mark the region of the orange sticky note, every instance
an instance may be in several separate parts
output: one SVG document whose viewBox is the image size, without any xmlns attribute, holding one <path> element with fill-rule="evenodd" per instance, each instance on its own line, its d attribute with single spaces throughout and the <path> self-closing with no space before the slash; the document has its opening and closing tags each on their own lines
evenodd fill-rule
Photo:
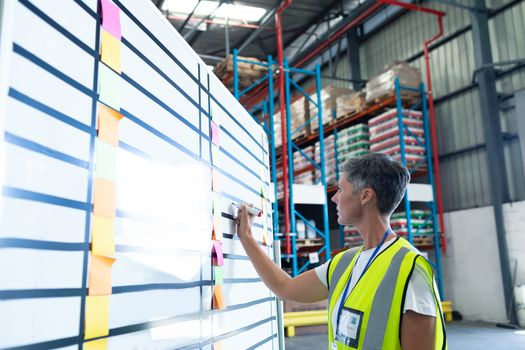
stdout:
<svg viewBox="0 0 525 350">
<path fill-rule="evenodd" d="M 94 215 L 108 217 L 113 219 L 116 215 L 116 194 L 115 183 L 111 181 L 98 178 L 94 179 L 93 211 Z"/>
<path fill-rule="evenodd" d="M 222 286 L 218 285 L 220 286 L 214 286 L 214 294 L 213 303 L 214 309 L 224 309 L 225 307 L 224 295 L 223 294 Z"/>
<path fill-rule="evenodd" d="M 219 173 L 216 169 L 212 169 L 212 191 L 217 192 L 215 193 L 220 193 L 220 180 Z"/>
<path fill-rule="evenodd" d="M 107 348 L 108 338 L 105 338 L 96 340 L 92 341 L 86 342 L 83 344 L 83 349 L 86 350 L 106 350 Z"/>
<path fill-rule="evenodd" d="M 89 282 L 89 286 L 88 295 L 109 295 L 112 293 L 111 272 L 112 265 L 116 259 L 95 255 L 91 255 L 90 259 Z"/>
<path fill-rule="evenodd" d="M 121 43 L 119 40 L 103 29 L 101 31 L 101 61 L 118 73 L 121 73 Z"/>
<path fill-rule="evenodd" d="M 118 146 L 119 133 L 118 130 L 118 123 L 123 117 L 120 113 L 104 105 L 99 103 L 98 106 L 98 138 L 103 141 L 114 146 Z"/>
<path fill-rule="evenodd" d="M 214 343 L 213 346 L 213 350 L 221 350 L 223 349 L 222 342 L 220 341 L 218 341 Z"/>
<path fill-rule="evenodd" d="M 105 336 L 109 335 L 109 295 L 103 296 L 93 296 L 90 295 L 86 296 L 85 309 L 85 328 L 84 339 L 88 339 Z"/>
<path fill-rule="evenodd" d="M 109 257 L 114 257 L 115 253 L 114 233 L 115 231 L 115 219 L 111 218 L 103 217 L 94 215 L 92 222 L 92 245 L 91 250 L 94 255 Z"/>
<path fill-rule="evenodd" d="M 213 225 L 212 240 L 218 241 L 222 241 L 223 236 L 222 225 L 222 221 L 221 217 L 214 217 L 213 220 Z"/>
</svg>

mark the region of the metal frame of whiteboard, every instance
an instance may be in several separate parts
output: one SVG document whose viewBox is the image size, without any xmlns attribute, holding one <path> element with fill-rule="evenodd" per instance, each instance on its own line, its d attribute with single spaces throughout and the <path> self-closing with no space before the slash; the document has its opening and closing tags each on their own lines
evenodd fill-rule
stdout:
<svg viewBox="0 0 525 350">
<path fill-rule="evenodd" d="M 234 233 L 234 226 L 228 216 L 232 199 L 258 203 L 260 180 L 248 170 L 255 166 L 265 165 L 265 187 L 268 194 L 268 144 L 260 128 L 149 0 L 114 0 L 120 8 L 123 37 L 122 52 L 122 111 L 126 118 L 121 121 L 117 176 L 117 198 L 116 262 L 113 266 L 113 293 L 110 298 L 110 323 L 109 350 L 138 346 L 164 348 L 194 347 L 208 349 L 221 338 L 226 349 L 230 343 L 245 347 L 280 349 L 284 340 L 277 324 L 283 312 L 277 299 L 260 281 Z M 93 101 L 77 91 L 84 86 L 92 90 L 93 60 L 88 70 L 81 62 L 90 60 L 81 47 L 96 51 L 93 27 L 98 0 L 61 1 L 57 3 L 15 0 L 2 2 L 0 41 L 0 130 L 19 137 L 0 140 L 0 184 L 37 194 L 25 198 L 8 196 L 3 192 L 0 203 L 0 326 L 6 336 L 0 338 L 0 347 L 77 348 L 82 339 L 81 306 L 86 290 L 82 288 L 82 271 L 88 271 L 83 259 L 88 253 L 84 224 L 92 212 L 63 207 L 59 203 L 90 206 L 92 202 L 85 202 L 88 181 L 94 172 L 71 163 L 83 164 L 93 156 L 93 147 L 86 154 L 86 148 L 92 137 L 79 130 L 93 130 L 93 111 L 85 101 Z M 209 111 L 221 121 L 221 147 L 218 166 L 223 184 L 222 218 L 224 235 L 226 304 L 235 308 L 210 311 L 211 287 L 203 282 L 211 280 L 211 241 L 210 142 L 201 136 L 189 134 L 188 123 L 209 135 Z M 11 84 L 36 101 L 69 118 L 70 124 L 50 118 L 42 110 L 7 95 Z M 262 226 L 257 221 L 253 233 L 262 235 Z M 178 284 L 193 283 L 198 287 L 175 288 Z M 35 201 L 36 197 L 58 202 L 54 204 Z M 233 179 L 224 168 L 241 175 Z M 272 259 L 273 247 L 263 247 Z M 18 111 L 19 122 L 9 117 Z M 16 54 L 12 44 L 16 42 L 20 51 Z M 58 47 L 62 56 L 52 56 Z M 181 61 L 176 63 L 169 54 Z M 188 100 L 176 86 L 186 93 Z"/>
</svg>

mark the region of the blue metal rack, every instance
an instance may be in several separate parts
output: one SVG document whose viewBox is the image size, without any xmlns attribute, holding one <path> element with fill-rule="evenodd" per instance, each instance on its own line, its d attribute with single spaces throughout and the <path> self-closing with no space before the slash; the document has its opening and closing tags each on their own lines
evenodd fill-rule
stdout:
<svg viewBox="0 0 525 350">
<path fill-rule="evenodd" d="M 428 115 L 425 84 L 422 82 L 419 88 L 408 87 L 400 84 L 399 79 L 396 79 L 395 84 L 396 104 L 400 146 L 401 160 L 404 165 L 408 167 L 405 146 L 405 131 L 417 141 L 418 145 L 425 147 L 426 153 L 426 157 L 421 161 L 410 167 L 412 174 L 422 167 L 426 165 L 426 184 L 431 185 L 434 193 L 434 199 L 436 198 L 434 178 L 433 175 L 432 151 L 430 137 Z M 413 110 L 420 108 L 423 116 L 424 134 L 426 138 L 426 142 L 424 142 L 416 135 L 411 131 L 409 127 L 403 124 L 403 108 L 402 91 L 420 94 L 421 100 L 417 103 L 409 108 L 404 109 Z M 432 220 L 435 260 L 434 267 L 436 271 L 438 288 L 442 298 L 444 297 L 441 264 L 440 233 L 437 227 L 437 217 L 435 200 L 425 202 L 431 213 L 425 220 L 425 224 Z M 404 202 L 407 224 L 407 238 L 411 244 L 413 241 L 413 236 L 418 234 L 419 228 L 413 233 L 411 222 L 411 202 L 408 197 L 407 193 L 405 193 Z"/>
<path fill-rule="evenodd" d="M 316 252 L 320 255 L 324 252 L 327 260 L 330 259 L 331 252 L 330 247 L 330 234 L 328 218 L 328 204 L 324 149 L 324 137 L 322 107 L 321 96 L 321 77 L 320 68 L 319 64 L 314 71 L 307 70 L 290 67 L 287 60 L 284 61 L 285 81 L 285 90 L 287 122 L 287 143 L 289 156 L 288 160 L 290 191 L 290 214 L 291 232 L 296 233 L 296 219 L 298 218 L 304 221 L 306 225 L 312 229 L 324 240 L 324 245 Z M 323 231 L 310 224 L 306 218 L 296 208 L 294 201 L 293 185 L 294 181 L 293 156 L 293 151 L 296 151 L 317 169 L 321 174 L 321 185 L 324 189 L 324 204 L 322 204 L 323 224 Z M 318 119 L 320 151 L 320 162 L 319 164 L 304 153 L 294 142 L 294 135 L 314 120 L 314 117 Z M 312 116 L 302 125 L 295 130 L 291 130 L 290 113 L 291 88 L 293 88 L 306 97 L 317 109 L 317 115 Z M 310 260 L 299 266 L 300 261 L 297 253 L 297 239 L 296 235 L 292 235 L 292 254 L 281 256 L 292 261 L 292 275 L 296 276 L 307 269 L 310 264 Z M 316 91 L 317 101 L 314 101 L 299 85 L 293 78 L 292 74 L 306 75 L 314 77 L 316 85 Z"/>
</svg>

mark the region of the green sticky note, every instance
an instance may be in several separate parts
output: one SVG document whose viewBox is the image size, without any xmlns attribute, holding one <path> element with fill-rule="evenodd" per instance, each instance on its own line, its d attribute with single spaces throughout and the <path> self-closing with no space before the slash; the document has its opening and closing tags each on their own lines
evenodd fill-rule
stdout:
<svg viewBox="0 0 525 350">
<path fill-rule="evenodd" d="M 223 285 L 223 267 L 221 266 L 213 266 L 214 274 L 214 285 Z"/>
<path fill-rule="evenodd" d="M 117 111 L 121 110 L 120 109 L 121 98 L 120 94 L 121 86 L 121 79 L 119 75 L 109 69 L 109 68 L 102 64 L 99 64 L 99 100 L 103 102 Z"/>
<path fill-rule="evenodd" d="M 97 140 L 96 145 L 95 173 L 95 177 L 102 178 L 107 180 L 114 181 L 116 176 L 116 168 L 117 152 L 117 148 L 101 140 Z"/>
</svg>

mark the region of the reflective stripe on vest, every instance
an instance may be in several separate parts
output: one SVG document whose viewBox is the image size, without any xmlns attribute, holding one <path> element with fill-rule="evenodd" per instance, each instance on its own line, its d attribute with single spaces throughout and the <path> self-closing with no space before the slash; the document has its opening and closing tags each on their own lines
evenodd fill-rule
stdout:
<svg viewBox="0 0 525 350">
<path fill-rule="evenodd" d="M 401 264 L 406 255 L 410 250 L 403 246 L 395 255 L 392 260 L 386 273 L 383 278 L 375 295 L 372 305 L 368 322 L 368 325 L 375 325 L 372 327 L 367 327 L 362 350 L 381 350 L 388 321 Z"/>
<path fill-rule="evenodd" d="M 328 299 L 330 303 L 330 301 L 335 288 L 335 287 L 357 253 L 360 249 L 358 246 L 353 248 L 349 249 L 343 253 L 343 255 L 337 264 L 334 271 L 329 280 L 329 292 Z"/>
</svg>

